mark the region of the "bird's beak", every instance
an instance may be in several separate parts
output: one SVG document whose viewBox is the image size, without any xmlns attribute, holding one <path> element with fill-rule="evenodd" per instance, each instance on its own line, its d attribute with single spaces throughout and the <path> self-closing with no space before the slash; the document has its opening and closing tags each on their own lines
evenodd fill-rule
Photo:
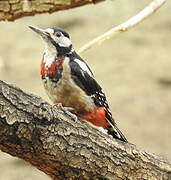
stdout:
<svg viewBox="0 0 171 180">
<path fill-rule="evenodd" d="M 50 35 L 49 34 L 47 31 L 37 27 L 31 26 L 28 27 L 33 30 L 35 32 L 40 35 L 44 38 L 46 38 Z"/>
</svg>

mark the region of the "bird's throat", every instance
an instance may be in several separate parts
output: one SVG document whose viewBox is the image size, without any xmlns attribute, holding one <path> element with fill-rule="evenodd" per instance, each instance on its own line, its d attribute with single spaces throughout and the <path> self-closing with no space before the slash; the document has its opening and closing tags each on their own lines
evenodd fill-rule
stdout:
<svg viewBox="0 0 171 180">
<path fill-rule="evenodd" d="M 50 59 L 46 60 L 48 59 L 43 59 L 41 63 L 41 74 L 42 78 L 49 76 L 52 77 L 56 75 L 61 68 L 62 70 L 62 65 L 64 60 L 64 56 L 61 56 L 59 57 L 55 59 L 55 58 L 51 60 Z"/>
<path fill-rule="evenodd" d="M 56 59 L 57 55 L 57 51 L 55 47 L 51 44 L 49 44 L 45 45 L 45 47 L 43 57 L 43 61 L 46 68 L 49 68 L 53 63 Z"/>
</svg>

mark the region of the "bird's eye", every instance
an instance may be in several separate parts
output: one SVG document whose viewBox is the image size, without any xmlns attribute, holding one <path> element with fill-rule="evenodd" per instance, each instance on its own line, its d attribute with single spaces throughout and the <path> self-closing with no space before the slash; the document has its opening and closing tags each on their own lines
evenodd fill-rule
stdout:
<svg viewBox="0 0 171 180">
<path fill-rule="evenodd" d="M 57 37 L 61 37 L 61 33 L 60 32 L 56 32 L 55 34 Z"/>
</svg>

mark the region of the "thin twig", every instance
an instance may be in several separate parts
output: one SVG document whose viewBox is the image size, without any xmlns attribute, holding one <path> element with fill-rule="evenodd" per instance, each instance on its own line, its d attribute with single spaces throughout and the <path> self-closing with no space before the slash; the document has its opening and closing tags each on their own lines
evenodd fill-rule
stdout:
<svg viewBox="0 0 171 180">
<path fill-rule="evenodd" d="M 115 27 L 114 27 L 108 31 L 101 35 L 91 41 L 87 43 L 82 47 L 78 50 L 78 53 L 80 53 L 88 49 L 92 48 L 92 47 L 100 44 L 104 41 L 109 39 L 118 34 L 122 32 L 124 32 L 130 29 L 141 22 L 142 21 L 146 18 L 152 14 L 162 6 L 166 1 L 167 0 L 154 0 L 146 7 L 136 15 L 132 17 L 125 22 Z"/>
</svg>

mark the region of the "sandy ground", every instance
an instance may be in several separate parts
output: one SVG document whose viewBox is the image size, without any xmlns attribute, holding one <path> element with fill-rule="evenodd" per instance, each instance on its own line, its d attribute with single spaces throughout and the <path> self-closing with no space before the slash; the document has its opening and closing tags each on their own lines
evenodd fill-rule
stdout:
<svg viewBox="0 0 171 180">
<path fill-rule="evenodd" d="M 168 2 L 159 11 L 132 30 L 106 42 L 101 45 L 83 53 L 81 55 L 88 63 L 94 72 L 96 78 L 105 91 L 113 113 L 118 125 L 130 142 L 145 150 L 162 156 L 171 160 L 171 145 L 170 141 L 171 135 L 171 65 L 171 22 L 170 15 L 171 3 Z M 49 101 L 44 91 L 39 74 L 39 64 L 42 56 L 43 44 L 39 37 L 26 26 L 33 25 L 41 27 L 46 27 L 55 26 L 63 28 L 70 33 L 75 49 L 77 49 L 87 42 L 105 31 L 129 18 L 151 1 L 149 0 L 140 1 L 134 0 L 130 1 L 118 0 L 116 1 L 108 1 L 95 5 L 91 5 L 52 14 L 38 15 L 34 17 L 23 18 L 14 22 L 0 22 L 0 79 L 13 84 L 21 88 L 27 92 L 30 92 L 40 96 Z M 35 179 L 48 180 L 49 178 L 45 175 L 24 162 L 8 155 L 4 153 L 0 152 L 0 180 L 31 180 Z"/>
</svg>

